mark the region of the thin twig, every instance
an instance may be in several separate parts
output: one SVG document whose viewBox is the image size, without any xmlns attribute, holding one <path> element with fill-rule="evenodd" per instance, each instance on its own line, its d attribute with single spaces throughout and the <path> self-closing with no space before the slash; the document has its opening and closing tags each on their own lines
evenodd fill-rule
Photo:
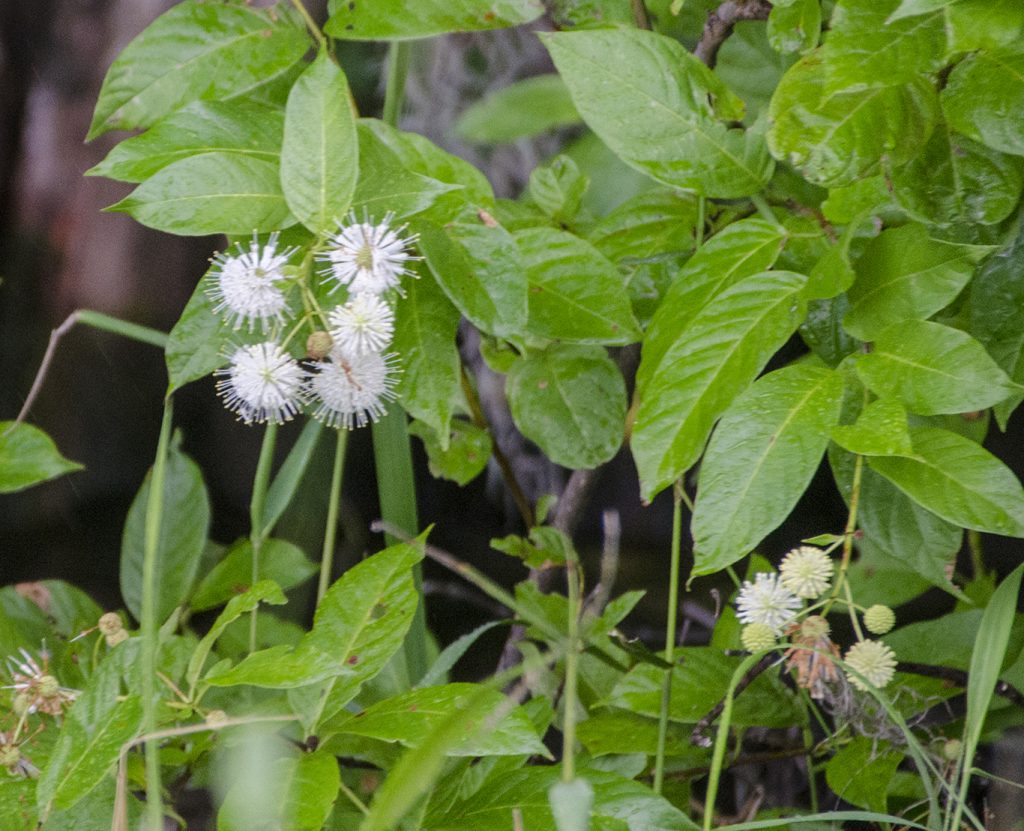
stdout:
<svg viewBox="0 0 1024 831">
<path fill-rule="evenodd" d="M 704 734 L 723 712 L 727 698 L 723 697 L 714 707 L 697 722 L 691 734 L 690 740 L 693 745 L 707 747 L 711 745 L 711 740 Z M 760 675 L 779 660 L 775 653 L 767 653 L 740 679 L 736 686 L 733 697 L 737 697 Z"/>
<path fill-rule="evenodd" d="M 599 616 L 609 601 L 612 589 L 617 578 L 620 556 L 621 522 L 618 510 L 608 509 L 602 513 L 602 524 L 604 535 L 604 542 L 601 556 L 599 581 L 592 590 L 586 601 L 585 610 L 588 615 Z"/>
<path fill-rule="evenodd" d="M 963 670 L 942 666 L 912 662 L 900 661 L 897 666 L 897 671 L 944 680 L 958 687 L 967 688 L 969 680 L 969 673 Z M 1024 694 L 1011 684 L 1000 679 L 996 684 L 994 689 L 995 693 L 1020 707 L 1024 707 Z"/>
<path fill-rule="evenodd" d="M 649 15 L 644 0 L 631 0 L 632 11 L 635 25 L 640 29 L 651 30 L 652 27 Z"/>
<path fill-rule="evenodd" d="M 767 20 L 772 7 L 768 0 L 725 0 L 716 10 L 710 13 L 704 27 L 702 35 L 693 54 L 710 68 L 715 66 L 719 49 L 732 32 L 736 23 L 745 20 Z"/>
</svg>

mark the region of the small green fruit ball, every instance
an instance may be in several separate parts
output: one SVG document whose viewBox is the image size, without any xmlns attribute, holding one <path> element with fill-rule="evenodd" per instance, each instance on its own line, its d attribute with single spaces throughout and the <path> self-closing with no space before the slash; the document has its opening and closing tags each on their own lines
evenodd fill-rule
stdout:
<svg viewBox="0 0 1024 831">
<path fill-rule="evenodd" d="M 864 623 L 867 629 L 873 634 L 882 635 L 892 630 L 896 622 L 895 614 L 891 608 L 887 606 L 879 604 L 875 604 L 866 610 L 864 614 Z"/>
<path fill-rule="evenodd" d="M 0 745 L 0 766 L 8 768 L 12 768 L 17 765 L 21 758 L 21 754 L 19 749 L 16 745 L 10 744 L 5 745 Z"/>
<path fill-rule="evenodd" d="M 962 744 L 961 740 L 953 738 L 945 741 L 942 747 L 942 754 L 945 760 L 950 762 L 954 761 L 960 756 L 962 749 Z"/>
<path fill-rule="evenodd" d="M 775 645 L 776 641 L 776 636 L 774 630 L 766 624 L 762 623 L 751 623 L 744 627 L 741 634 L 741 642 L 744 648 L 751 652 L 757 652 L 769 649 Z"/>
<path fill-rule="evenodd" d="M 52 698 L 59 694 L 60 686 L 59 682 L 53 675 L 44 675 L 38 679 L 38 690 L 40 695 L 45 698 Z"/>
</svg>

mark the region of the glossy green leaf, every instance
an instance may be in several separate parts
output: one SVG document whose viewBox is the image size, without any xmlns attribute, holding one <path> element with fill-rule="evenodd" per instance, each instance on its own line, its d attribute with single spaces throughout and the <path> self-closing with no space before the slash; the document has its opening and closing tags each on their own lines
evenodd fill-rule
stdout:
<svg viewBox="0 0 1024 831">
<path fill-rule="evenodd" d="M 358 149 L 354 109 L 346 77 L 326 50 L 322 50 L 316 59 L 296 81 L 288 97 L 280 164 L 281 185 L 289 209 L 311 231 L 319 233 L 331 228 L 335 220 L 341 219 L 349 208 L 356 185 Z"/>
<path fill-rule="evenodd" d="M 123 49 L 106 74 L 87 139 L 91 139 L 111 129 L 130 129 L 150 126 L 162 116 L 194 100 L 221 100 L 250 91 L 294 65 L 309 48 L 309 40 L 299 16 L 284 3 L 271 9 L 187 0 L 170 8 Z"/>
<path fill-rule="evenodd" d="M 642 394 L 668 351 L 692 323 L 696 315 L 715 297 L 741 280 L 770 268 L 779 256 L 785 241 L 784 231 L 780 226 L 758 219 L 750 218 L 733 223 L 708 240 L 688 261 L 676 276 L 649 325 L 644 338 L 641 361 L 637 375 L 638 389 Z"/>
<path fill-rule="evenodd" d="M 165 351 L 170 393 L 191 382 L 207 376 L 228 362 L 229 348 L 237 334 L 229 322 L 212 310 L 216 304 L 209 294 L 210 280 L 209 274 L 200 280 L 169 336 Z"/>
<path fill-rule="evenodd" d="M 576 163 L 569 156 L 559 155 L 546 163 L 537 167 L 531 172 L 525 196 L 526 200 L 547 215 L 556 226 L 571 227 L 581 209 L 582 201 L 589 186 L 589 177 L 581 172 Z"/>
<path fill-rule="evenodd" d="M 209 501 L 200 468 L 176 446 L 172 446 L 167 456 L 160 535 L 157 548 L 155 581 L 159 588 L 155 615 L 160 622 L 164 621 L 190 594 L 206 543 L 210 521 Z M 137 620 L 141 619 L 142 580 L 147 506 L 152 475 L 150 469 L 129 510 L 122 535 L 120 567 L 120 588 L 125 605 Z"/>
<path fill-rule="evenodd" d="M 365 119 L 358 124 L 359 148 L 359 177 L 353 201 L 355 214 L 360 217 L 365 211 L 372 217 L 379 218 L 389 213 L 403 219 L 425 212 L 446 194 L 458 201 L 462 185 L 442 182 L 407 167 L 403 160 L 382 138 L 378 130 L 372 128 L 373 120 Z"/>
<path fill-rule="evenodd" d="M 508 621 L 495 620 L 482 624 L 470 632 L 461 636 L 444 648 L 423 677 L 416 684 L 416 688 L 421 688 L 433 686 L 446 680 L 449 672 L 483 634 L 499 626 L 507 625 Z"/>
<path fill-rule="evenodd" d="M 694 724 L 709 712 L 727 692 L 731 678 L 743 658 L 727 655 L 715 647 L 682 647 L 675 652 L 680 664 L 674 669 L 669 715 L 673 721 Z M 744 696 L 736 697 L 731 723 L 735 726 L 787 727 L 804 723 L 805 717 L 794 695 L 777 676 L 764 674 L 757 677 L 746 692 L 750 697 L 744 702 Z M 660 711 L 662 690 L 665 670 L 649 664 L 639 664 L 620 680 L 606 703 L 640 715 L 657 718 Z"/>
<path fill-rule="evenodd" d="M 977 257 L 970 247 L 950 244 L 931 239 L 923 225 L 910 224 L 902 227 L 886 230 L 869 242 L 855 266 L 857 278 L 848 293 L 850 308 L 843 320 L 843 327 L 861 340 L 871 340 L 890 325 L 901 321 L 927 318 L 950 303 L 970 280 Z"/>
<path fill-rule="evenodd" d="M 580 117 L 563 80 L 556 74 L 546 74 L 523 79 L 488 95 L 463 111 L 456 123 L 455 130 L 464 140 L 480 143 L 502 143 L 535 136 L 553 129 L 579 124 Z"/>
<path fill-rule="evenodd" d="M 514 239 L 508 231 L 495 223 L 489 224 L 467 212 L 457 220 L 442 227 L 418 222 L 419 247 L 432 274 L 452 302 L 470 321 L 487 333 L 504 336 L 520 334 L 525 326 L 528 314 L 526 273 Z"/>
<path fill-rule="evenodd" d="M 249 540 L 243 538 L 230 547 L 222 560 L 203 577 L 190 601 L 191 608 L 198 611 L 221 605 L 231 598 L 250 589 L 252 578 L 252 546 Z M 316 572 L 317 568 L 298 547 L 284 540 L 268 539 L 262 544 L 259 561 L 259 578 L 273 581 L 282 589 L 286 590 L 300 584 Z"/>
<path fill-rule="evenodd" d="M 331 16 L 324 28 L 326 33 L 338 39 L 357 40 L 399 40 L 428 37 L 451 32 L 496 29 L 528 23 L 543 14 L 544 8 L 539 0 L 487 0 L 418 0 L 414 14 L 403 0 L 374 0 L 370 2 L 350 2 L 346 0 L 330 0 L 328 8 Z"/>
<path fill-rule="evenodd" d="M 954 433 L 932 427 L 914 427 L 910 432 L 917 458 L 875 457 L 868 460 L 870 466 L 918 503 L 948 521 L 963 527 L 1009 536 L 1024 537 L 1024 490 L 1014 473 L 999 460 L 975 443 Z"/>
<path fill-rule="evenodd" d="M 959 1 L 960 0 L 900 0 L 895 10 L 889 16 L 888 20 L 893 21 L 945 8 Z"/>
<path fill-rule="evenodd" d="M 891 192 L 891 184 L 883 175 L 879 174 L 858 180 L 848 185 L 830 188 L 828 197 L 822 204 L 821 208 L 826 219 L 836 224 L 852 223 L 868 216 L 885 217 L 889 216 L 902 217 L 902 212 L 896 203 Z"/>
<path fill-rule="evenodd" d="M 697 200 L 693 195 L 670 188 L 658 187 L 627 200 L 597 223 L 587 234 L 587 238 L 598 251 L 611 261 L 622 264 L 624 260 L 653 258 L 665 254 L 682 254 L 692 250 L 694 245 L 694 227 L 697 221 Z"/>
<path fill-rule="evenodd" d="M 111 206 L 107 210 L 127 213 L 147 227 L 182 235 L 202 235 L 220 233 L 241 235 L 284 228 L 295 223 L 281 190 L 277 163 L 265 159 L 225 152 L 212 152 L 184 158 L 163 168 L 136 188 L 128 197 Z"/>
<path fill-rule="evenodd" d="M 914 622 L 900 627 L 885 636 L 885 640 L 898 655 L 914 655 L 913 661 L 968 670 L 981 637 L 980 628 L 986 610 L 979 607 L 950 612 L 938 618 Z M 1024 642 L 1024 618 L 1017 618 L 1012 624 L 1004 656 L 1000 660 L 1001 667 L 1004 671 L 1015 661 Z M 990 596 L 982 603 L 990 607 L 992 600 Z M 989 589 L 990 594 L 995 587 L 994 583 Z M 996 633 L 985 633 L 990 637 Z"/>
<path fill-rule="evenodd" d="M 889 742 L 880 742 L 868 736 L 857 736 L 830 759 L 825 769 L 828 785 L 839 798 L 854 805 L 876 811 L 886 811 L 888 785 L 905 755 L 892 747 Z"/>
<path fill-rule="evenodd" d="M 397 302 L 395 333 L 392 348 L 402 356 L 402 370 L 397 389 L 403 409 L 430 427 L 436 434 L 442 450 L 448 448 L 449 426 L 454 409 L 462 397 L 460 382 L 461 364 L 455 340 L 460 318 L 459 313 L 429 274 L 406 282 L 406 296 Z"/>
<path fill-rule="evenodd" d="M 989 356 L 982 345 L 965 332 L 933 322 L 920 320 L 908 320 L 889 327 L 877 336 L 871 353 L 857 356 L 856 369 L 863 383 L 878 394 L 899 400 L 911 411 L 923 415 L 972 412 L 984 409 L 1021 391 Z"/>
<path fill-rule="evenodd" d="M 695 560 L 693 574 L 711 574 L 741 559 L 786 518 L 810 483 L 828 443 L 830 429 L 838 422 L 843 389 L 842 374 L 811 364 L 799 364 L 766 374 L 735 400 L 723 416 L 707 448 L 701 468 L 696 505 L 691 527 Z"/>
<path fill-rule="evenodd" d="M 873 0 L 869 4 L 853 0 L 838 0 L 831 16 L 829 33 L 823 53 L 827 77 L 826 92 L 848 91 L 861 87 L 889 86 L 913 81 L 921 75 L 937 71 L 945 64 L 947 45 L 945 16 L 938 10 L 906 20 L 893 16 L 901 0 Z"/>
<path fill-rule="evenodd" d="M 820 36 L 821 26 L 821 6 L 819 0 L 798 0 L 789 4 L 778 3 L 773 5 L 767 22 L 767 35 L 769 42 L 776 51 L 784 53 L 801 52 L 816 46 Z"/>
<path fill-rule="evenodd" d="M 848 451 L 856 454 L 874 456 L 913 456 L 913 448 L 908 428 L 907 410 L 896 401 L 886 398 L 879 398 L 866 406 L 854 424 L 834 427 L 831 432 L 832 438 L 842 447 Z"/>
<path fill-rule="evenodd" d="M 642 716 L 628 711 L 611 708 L 602 708 L 591 713 L 590 717 L 577 725 L 577 735 L 584 748 L 593 757 L 624 753 L 642 753 L 653 756 L 657 752 L 658 736 L 658 719 Z M 696 765 L 705 763 L 709 754 L 706 749 L 694 746 L 690 741 L 691 728 L 670 722 L 666 742 L 666 757 L 685 757 Z"/>
<path fill-rule="evenodd" d="M 1024 252 L 1024 235 L 1018 234 L 1016 240 L 1006 248 L 986 261 L 973 280 L 970 289 L 970 331 L 984 346 L 999 366 L 1018 384 L 1024 384 L 1024 271 L 1020 266 Z M 1001 428 L 1005 430 L 1008 417 L 1024 398 L 1024 394 L 1017 394 L 994 406 L 994 412 Z"/>
<path fill-rule="evenodd" d="M 727 127 L 725 120 L 742 117 L 742 103 L 696 58 L 673 39 L 642 30 L 620 29 L 549 33 L 541 35 L 584 120 L 618 157 L 640 171 L 667 184 L 721 198 L 745 196 L 762 189 L 774 168 L 760 133 Z"/>
<path fill-rule="evenodd" d="M 849 355 L 856 351 L 860 342 L 849 335 L 841 325 L 841 321 L 849 307 L 846 295 L 842 294 L 833 298 L 812 300 L 808 304 L 807 315 L 799 330 L 801 336 L 812 352 L 828 366 L 836 367 Z"/>
<path fill-rule="evenodd" d="M 284 129 L 284 115 L 280 109 L 254 101 L 241 99 L 233 101 L 196 101 L 162 118 L 143 134 L 123 141 L 114 147 L 105 159 L 85 173 L 128 182 L 142 182 L 166 166 L 187 157 L 208 152 L 236 153 L 272 162 L 278 161 Z"/>
<path fill-rule="evenodd" d="M 858 511 L 858 525 L 865 537 L 858 544 L 876 554 L 875 559 L 891 565 L 899 564 L 916 573 L 933 585 L 953 594 L 957 594 L 948 576 L 962 543 L 963 535 L 961 528 L 946 521 L 920 505 L 868 466 L 863 466 Z M 850 501 L 854 468 L 854 456 L 831 447 L 829 457 L 839 490 L 848 505 Z"/>
<path fill-rule="evenodd" d="M 204 679 L 216 687 L 242 684 L 279 689 L 293 688 L 329 680 L 336 711 L 354 697 L 363 683 L 376 675 L 401 646 L 418 601 L 411 568 L 423 556 L 414 546 L 402 544 L 386 549 L 350 569 L 330 588 L 318 607 L 312 629 L 297 647 L 276 647 L 253 653 L 233 668 L 216 668 Z"/>
<path fill-rule="evenodd" d="M 575 469 L 594 468 L 612 458 L 623 442 L 627 401 L 625 385 L 621 372 L 601 347 L 553 345 L 544 351 L 533 353 L 515 363 L 508 374 L 507 393 L 513 419 L 522 433 L 537 444 L 554 463 Z M 592 406 L 595 401 L 601 401 L 601 407 Z"/>
<path fill-rule="evenodd" d="M 769 113 L 771 125 L 767 138 L 772 154 L 796 167 L 811 183 L 831 187 L 845 185 L 878 172 L 883 158 L 890 164 L 901 164 L 914 158 L 938 118 L 938 101 L 931 82 L 920 77 L 901 85 L 858 88 L 830 93 L 827 88 L 828 71 L 819 52 L 804 57 L 786 73 L 773 95 Z"/>
<path fill-rule="evenodd" d="M 480 705 L 498 710 L 502 707 L 504 698 L 501 692 L 473 684 L 459 683 L 416 689 L 378 703 L 358 712 L 345 712 L 321 726 L 324 733 L 348 733 L 413 747 L 422 744 L 443 721 L 465 710 L 465 706 L 475 692 L 479 692 L 483 700 Z M 521 708 L 516 707 L 491 726 L 486 734 L 476 733 L 469 717 L 463 741 L 447 749 L 447 754 L 454 756 L 472 756 L 534 754 L 550 756 L 526 714 Z"/>
<path fill-rule="evenodd" d="M 442 446 L 442 442 L 435 430 L 420 420 L 412 422 L 409 427 L 410 434 L 420 437 L 427 453 L 429 469 L 434 478 L 444 478 L 464 486 L 481 474 L 490 458 L 493 446 L 490 434 L 485 430 L 464 419 L 456 419 L 451 422 L 446 448 Z"/>
<path fill-rule="evenodd" d="M 0 421 L 0 493 L 11 493 L 83 468 L 83 466 L 62 456 L 49 436 L 40 429 L 25 423 L 17 424 L 13 421 Z"/>
<path fill-rule="evenodd" d="M 689 469 L 701 454 L 713 424 L 762 369 L 772 355 L 789 339 L 803 318 L 804 304 L 801 294 L 807 278 L 790 272 L 778 271 L 749 276 L 721 293 L 697 313 L 690 324 L 667 350 L 643 392 L 632 435 L 631 446 L 640 476 L 642 497 L 647 501 Z"/>
<path fill-rule="evenodd" d="M 772 45 L 767 32 L 767 27 L 759 21 L 739 21 L 718 52 L 714 73 L 737 95 L 743 100 L 746 108 L 744 122 L 751 125 L 766 112 L 772 95 L 780 79 L 794 61 L 794 56 L 780 54 Z M 704 15 L 716 8 L 709 4 L 706 10 L 698 13 Z M 703 19 L 695 22 L 702 28 L 704 23 Z M 692 7 L 695 12 L 701 7 L 696 5 Z"/>
<path fill-rule="evenodd" d="M 524 828 L 553 829 L 555 825 L 548 797 L 549 789 L 559 780 L 560 770 L 555 766 L 535 766 L 512 772 L 488 782 L 479 791 L 445 811 L 429 811 L 423 825 L 424 831 L 463 831 L 470 826 L 479 831 L 506 831 L 509 827 L 510 812 L 513 807 L 519 810 Z M 591 828 L 620 831 L 695 831 L 696 825 L 664 798 L 655 794 L 645 785 L 606 771 L 587 769 L 578 772 L 593 788 L 594 800 L 590 816 Z"/>
<path fill-rule="evenodd" d="M 957 65 L 951 73 L 942 92 L 942 109 L 949 124 L 958 132 L 997 150 L 1017 155 L 1024 155 L 1024 123 L 1010 115 L 1024 110 L 1024 49 L 1017 43 L 1012 46 L 975 52 Z"/>
<path fill-rule="evenodd" d="M 123 744 L 134 738 L 140 730 L 142 717 L 142 701 L 138 695 L 128 695 L 115 702 L 103 720 L 88 727 L 74 716 L 74 707 L 65 721 L 61 734 L 37 785 L 36 796 L 37 804 L 42 811 L 69 808 L 98 785 L 114 767 Z"/>
<path fill-rule="evenodd" d="M 623 345 L 640 339 L 640 331 L 632 312 L 624 281 L 615 266 L 588 243 L 572 234 L 552 228 L 534 228 L 518 231 L 513 235 L 525 266 L 529 288 L 529 313 L 528 330 L 531 334 L 557 341 Z"/>
<path fill-rule="evenodd" d="M 1024 6 L 1016 0 L 958 0 L 947 8 L 949 27 L 950 49 L 957 52 L 969 52 L 979 49 L 991 49 L 1018 43 L 1024 34 Z"/>
<path fill-rule="evenodd" d="M 995 224 L 1006 218 L 1018 204 L 1024 184 L 1024 159 L 1002 153 L 954 132 L 941 123 L 933 132 L 922 152 L 908 164 L 892 172 L 894 194 L 901 207 L 912 217 L 934 225 L 947 226 L 963 223 Z"/>
</svg>

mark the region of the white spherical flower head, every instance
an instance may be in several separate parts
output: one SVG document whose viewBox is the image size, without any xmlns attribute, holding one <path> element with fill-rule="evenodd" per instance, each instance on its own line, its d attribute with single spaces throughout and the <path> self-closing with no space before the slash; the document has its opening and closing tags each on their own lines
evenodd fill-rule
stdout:
<svg viewBox="0 0 1024 831">
<path fill-rule="evenodd" d="M 789 552 L 780 565 L 779 569 L 783 586 L 799 597 L 807 599 L 816 599 L 829 589 L 833 570 L 833 562 L 824 551 L 812 546 L 801 546 Z"/>
<path fill-rule="evenodd" d="M 787 624 L 794 619 L 796 611 L 802 606 L 802 601 L 778 582 L 778 576 L 774 573 L 758 573 L 754 582 L 744 581 L 737 600 L 737 617 L 744 624 L 760 623 L 770 627 L 777 636 Z"/>
<path fill-rule="evenodd" d="M 228 409 L 236 413 L 246 424 L 269 422 L 282 423 L 291 419 L 298 411 L 302 403 L 302 392 L 305 375 L 297 362 L 276 343 L 267 342 L 241 347 L 234 352 L 229 368 L 217 371 L 223 378 L 217 382 L 218 393 L 222 396 Z"/>
<path fill-rule="evenodd" d="M 415 242 L 415 236 L 402 238 L 403 226 L 396 229 L 391 228 L 393 214 L 388 213 L 380 224 L 374 224 L 367 218 L 358 223 L 351 214 L 347 224 L 338 223 L 340 229 L 329 237 L 329 249 L 318 257 L 329 264 L 324 273 L 339 285 L 344 285 L 354 294 L 365 292 L 378 295 L 399 287 L 401 279 L 407 272 L 406 265 L 413 258 L 406 249 Z"/>
<path fill-rule="evenodd" d="M 211 274 L 213 281 L 208 292 L 215 302 L 214 311 L 223 315 L 236 330 L 245 324 L 250 332 L 257 326 L 265 333 L 272 322 L 281 322 L 287 309 L 287 300 L 280 284 L 288 278 L 282 271 L 295 248 L 277 251 L 278 234 L 274 232 L 265 245 L 261 247 L 255 234 L 247 252 L 238 244 L 238 254 L 232 255 L 223 252 L 215 257 Z"/>
<path fill-rule="evenodd" d="M 347 303 L 332 310 L 329 316 L 330 334 L 336 349 L 346 356 L 356 357 L 371 352 L 381 352 L 390 342 L 394 332 L 394 313 L 390 305 L 384 300 L 376 295 L 364 292 L 354 296 Z"/>
<path fill-rule="evenodd" d="M 868 691 L 871 686 L 882 689 L 893 679 L 897 663 L 893 650 L 881 641 L 869 640 L 856 642 L 847 652 L 844 659 L 851 669 L 855 670 L 859 676 L 848 671 L 847 676 L 851 684 L 862 691 Z"/>
<path fill-rule="evenodd" d="M 374 351 L 351 357 L 335 349 L 330 362 L 314 362 L 317 371 L 309 380 L 309 392 L 319 403 L 313 415 L 331 427 L 343 426 L 347 429 L 364 426 L 369 420 L 376 421 L 386 412 L 386 403 L 396 399 L 394 388 L 397 383 L 397 354 L 383 355 Z"/>
</svg>

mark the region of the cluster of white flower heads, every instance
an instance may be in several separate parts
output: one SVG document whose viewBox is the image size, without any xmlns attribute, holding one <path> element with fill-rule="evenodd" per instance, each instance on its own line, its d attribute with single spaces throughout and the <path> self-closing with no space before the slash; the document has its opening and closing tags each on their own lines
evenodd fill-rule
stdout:
<svg viewBox="0 0 1024 831">
<path fill-rule="evenodd" d="M 237 253 L 216 256 L 207 290 L 215 309 L 235 329 L 257 330 L 268 337 L 267 341 L 236 347 L 227 367 L 218 371 L 217 388 L 227 407 L 246 423 L 286 422 L 308 405 L 314 417 L 333 427 L 358 428 L 385 415 L 387 404 L 396 398 L 398 355 L 385 352 L 395 333 L 395 316 L 390 297 L 398 291 L 412 256 L 407 252 L 414 239 L 401 237 L 402 228 L 391 229 L 391 213 L 379 225 L 353 216 L 328 238 L 326 251 L 317 257 L 329 264 L 321 276 L 335 284 L 331 293 L 344 286 L 349 293 L 345 302 L 325 312 L 329 332 L 313 333 L 328 345 L 305 366 L 294 359 L 279 334 L 289 317 L 288 296 L 291 281 L 301 279 L 288 274 L 287 262 L 297 249 L 278 250 L 278 234 L 272 234 L 262 246 L 255 234 L 247 252 L 239 245 Z"/>
</svg>

